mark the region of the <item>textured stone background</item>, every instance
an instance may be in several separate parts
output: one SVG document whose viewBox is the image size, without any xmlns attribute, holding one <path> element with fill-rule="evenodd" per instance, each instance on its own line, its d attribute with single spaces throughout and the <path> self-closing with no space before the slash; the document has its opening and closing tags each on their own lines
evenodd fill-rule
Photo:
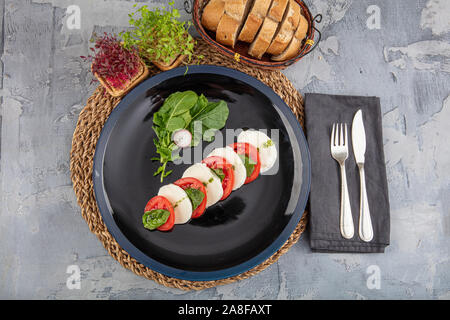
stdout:
<svg viewBox="0 0 450 320">
<path fill-rule="evenodd" d="M 400 0 L 394 1 L 370 0 L 306 0 L 313 14 L 322 13 L 324 17 L 319 27 L 323 32 L 323 40 L 316 51 L 284 72 L 301 93 L 312 92 L 380 96 L 382 101 L 385 148 L 392 214 L 391 243 L 384 254 L 323 254 L 311 253 L 306 235 L 274 265 L 254 277 L 241 282 L 197 292 L 185 292 L 164 287 L 140 277 L 121 267 L 105 250 L 81 217 L 71 185 L 69 166 L 71 139 L 78 115 L 95 85 L 90 85 L 89 67 L 78 56 L 87 54 L 88 41 L 93 32 L 120 31 L 127 25 L 127 15 L 135 2 L 114 0 L 0 0 L 2 75 L 0 121 L 1 130 L 0 173 L 0 298 L 62 299 L 66 298 L 119 299 L 150 298 L 207 299 L 381 299 L 450 299 L 450 293 L 450 173 L 450 156 L 448 138 L 450 115 L 450 0 Z M 66 26 L 66 8 L 73 3 L 81 8 L 81 30 L 69 30 Z M 69 290 L 66 285 L 68 265 L 78 265 L 81 270 L 81 289 Z M 378 266 L 381 276 L 380 289 L 368 289 L 369 266 Z M 368 29 L 367 22 L 371 15 L 370 5 L 379 6 L 381 17 L 380 29 Z M 175 3 L 181 10 L 183 3 L 179 0 Z"/>
</svg>

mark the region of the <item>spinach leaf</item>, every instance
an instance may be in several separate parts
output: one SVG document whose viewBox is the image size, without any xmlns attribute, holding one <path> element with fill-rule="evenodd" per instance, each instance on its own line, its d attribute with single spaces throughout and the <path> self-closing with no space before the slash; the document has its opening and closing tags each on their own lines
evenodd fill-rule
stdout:
<svg viewBox="0 0 450 320">
<path fill-rule="evenodd" d="M 154 175 L 161 175 L 161 182 L 171 171 L 166 172 L 167 163 L 174 160 L 176 156 L 172 153 L 178 148 L 172 140 L 171 134 L 180 129 L 188 129 L 192 135 L 192 139 L 191 146 L 197 146 L 203 140 L 210 142 L 214 140 L 216 131 L 224 127 L 229 114 L 229 110 L 226 102 L 222 100 L 217 102 L 208 102 L 207 98 L 202 94 L 199 97 L 194 91 L 186 91 L 172 93 L 164 102 L 159 111 L 153 115 L 153 129 L 158 137 L 154 141 L 159 156 L 160 166 Z M 158 159 L 154 157 L 153 160 Z"/>
<path fill-rule="evenodd" d="M 170 215 L 170 211 L 163 209 L 157 209 L 145 212 L 142 218 L 142 220 L 144 227 L 150 230 L 153 230 L 161 226 L 166 223 Z"/>
<path fill-rule="evenodd" d="M 202 94 L 201 94 L 193 108 L 190 109 L 190 115 L 194 118 L 198 115 L 207 107 L 208 103 L 208 101 L 206 97 Z"/>
<path fill-rule="evenodd" d="M 194 210 L 200 205 L 203 200 L 205 196 L 199 189 L 192 188 L 188 188 L 184 190 L 188 196 L 192 204 L 192 206 L 193 210 Z"/>
<path fill-rule="evenodd" d="M 192 91 L 186 91 L 182 92 L 176 92 L 172 94 L 165 100 L 163 105 L 157 113 L 164 114 L 169 114 L 172 118 L 172 116 L 176 116 L 183 113 L 191 108 L 197 103 L 198 97 L 196 93 Z"/>
<path fill-rule="evenodd" d="M 241 159 L 246 169 L 247 178 L 248 177 L 250 177 L 254 170 L 256 163 L 256 162 L 244 154 L 238 154 L 238 155 Z"/>
<path fill-rule="evenodd" d="M 183 129 L 185 125 L 185 122 L 183 118 L 181 117 L 171 117 L 167 122 L 166 126 L 166 130 L 169 132 L 173 132 L 180 129 Z"/>
<path fill-rule="evenodd" d="M 193 137 L 192 144 L 193 146 L 197 146 L 202 139 L 208 142 L 213 142 L 216 131 L 224 127 L 229 114 L 229 110 L 227 104 L 222 100 L 218 102 L 210 102 L 206 104 L 199 99 L 196 106 L 191 109 L 192 120 L 189 129 Z M 198 107 L 201 103 L 202 107 Z"/>
<path fill-rule="evenodd" d="M 222 99 L 221 101 L 208 103 L 208 105 L 200 112 L 192 118 L 192 121 L 201 121 L 203 126 L 213 129 L 220 129 L 224 127 L 229 114 L 229 110 L 227 104 Z"/>
</svg>

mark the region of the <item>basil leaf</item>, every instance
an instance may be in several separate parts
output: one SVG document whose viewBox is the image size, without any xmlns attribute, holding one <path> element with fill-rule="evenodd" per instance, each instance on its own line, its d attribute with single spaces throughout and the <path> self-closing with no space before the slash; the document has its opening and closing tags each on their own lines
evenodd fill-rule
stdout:
<svg viewBox="0 0 450 320">
<path fill-rule="evenodd" d="M 146 229 L 153 230 L 161 226 L 166 223 L 170 215 L 170 211 L 163 209 L 157 209 L 145 212 L 142 218 L 142 220 L 143 224 Z"/>
<path fill-rule="evenodd" d="M 192 188 L 188 188 L 184 190 L 188 196 L 192 204 L 193 211 L 194 210 L 202 203 L 202 202 L 205 196 L 203 192 L 202 192 L 198 189 Z"/>
<path fill-rule="evenodd" d="M 254 170 L 256 163 L 256 162 L 251 159 L 246 155 L 244 154 L 238 154 L 238 155 L 241 159 L 246 169 L 247 177 L 250 177 Z"/>
<path fill-rule="evenodd" d="M 221 181 L 223 181 L 225 177 L 225 175 L 222 169 L 218 168 L 217 169 L 211 168 L 210 169 L 212 172 L 213 170 L 213 173 L 219 177 Z"/>
</svg>

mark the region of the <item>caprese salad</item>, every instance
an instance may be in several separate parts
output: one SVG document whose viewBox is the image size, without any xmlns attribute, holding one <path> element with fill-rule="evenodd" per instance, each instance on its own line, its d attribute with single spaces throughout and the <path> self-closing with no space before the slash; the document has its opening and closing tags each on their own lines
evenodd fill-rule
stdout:
<svg viewBox="0 0 450 320">
<path fill-rule="evenodd" d="M 216 148 L 200 163 L 196 163 L 186 169 L 181 178 L 173 183 L 160 187 L 158 195 L 148 200 L 142 220 L 144 227 L 150 230 L 168 231 L 172 229 L 175 224 L 183 224 L 202 216 L 207 208 L 226 198 L 235 190 L 255 180 L 259 174 L 268 170 L 275 164 L 277 157 L 277 150 L 272 140 L 264 132 L 253 130 L 246 130 L 239 134 L 236 143 L 220 148 Z"/>
</svg>

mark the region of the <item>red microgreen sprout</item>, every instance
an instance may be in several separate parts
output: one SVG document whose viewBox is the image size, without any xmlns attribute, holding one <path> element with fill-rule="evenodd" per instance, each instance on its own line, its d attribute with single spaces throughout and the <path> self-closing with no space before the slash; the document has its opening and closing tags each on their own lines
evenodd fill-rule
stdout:
<svg viewBox="0 0 450 320">
<path fill-rule="evenodd" d="M 133 48 L 125 48 L 115 35 L 104 33 L 104 35 L 100 37 L 96 37 L 94 46 L 90 48 L 91 54 L 87 56 L 81 56 L 81 58 L 92 63 L 92 73 L 104 78 L 113 87 L 117 89 L 123 89 L 129 81 L 138 73 L 140 65 L 140 60 L 136 50 Z"/>
</svg>

